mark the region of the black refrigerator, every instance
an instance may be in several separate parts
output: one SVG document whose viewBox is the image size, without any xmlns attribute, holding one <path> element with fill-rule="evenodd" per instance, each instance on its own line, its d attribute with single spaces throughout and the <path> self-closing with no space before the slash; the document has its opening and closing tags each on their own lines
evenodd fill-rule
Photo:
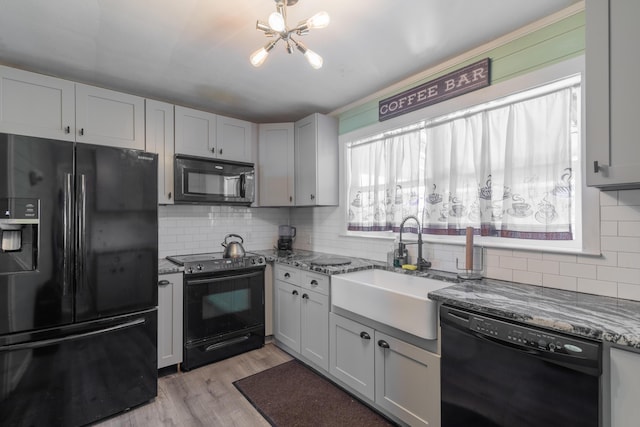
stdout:
<svg viewBox="0 0 640 427">
<path fill-rule="evenodd" d="M 157 155 L 140 151 L 20 136 L 0 134 L 0 424 L 4 426 L 77 426 L 87 424 L 149 401 L 157 395 Z"/>
</svg>

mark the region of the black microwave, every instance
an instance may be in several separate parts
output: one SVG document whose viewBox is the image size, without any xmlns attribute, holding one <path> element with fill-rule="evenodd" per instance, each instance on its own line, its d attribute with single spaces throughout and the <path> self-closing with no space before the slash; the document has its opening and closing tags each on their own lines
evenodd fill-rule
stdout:
<svg viewBox="0 0 640 427">
<path fill-rule="evenodd" d="M 202 204 L 230 204 L 249 205 L 254 202 L 255 186 L 255 171 L 254 164 L 241 162 L 228 161 L 176 154 L 174 164 L 175 203 Z"/>
</svg>

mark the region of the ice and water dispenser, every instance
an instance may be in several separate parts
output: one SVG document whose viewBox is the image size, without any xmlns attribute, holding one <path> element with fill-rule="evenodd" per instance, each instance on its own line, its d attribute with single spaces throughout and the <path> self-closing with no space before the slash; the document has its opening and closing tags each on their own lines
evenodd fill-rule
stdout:
<svg viewBox="0 0 640 427">
<path fill-rule="evenodd" d="M 0 273 L 13 273 L 36 270 L 37 266 L 38 235 L 39 223 L 39 199 L 27 198 L 0 198 Z"/>
</svg>

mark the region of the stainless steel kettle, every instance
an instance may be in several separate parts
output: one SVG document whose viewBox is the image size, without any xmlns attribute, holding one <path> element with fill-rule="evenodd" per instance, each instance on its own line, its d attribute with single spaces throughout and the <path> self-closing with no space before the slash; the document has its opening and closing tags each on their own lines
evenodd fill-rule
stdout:
<svg viewBox="0 0 640 427">
<path fill-rule="evenodd" d="M 225 248 L 223 255 L 224 258 L 237 258 L 245 256 L 245 251 L 242 245 L 243 241 L 242 236 L 235 234 L 228 234 L 225 238 L 223 243 L 220 244 Z M 239 238 L 241 242 L 235 241 L 227 242 L 227 239 L 234 237 Z"/>
</svg>

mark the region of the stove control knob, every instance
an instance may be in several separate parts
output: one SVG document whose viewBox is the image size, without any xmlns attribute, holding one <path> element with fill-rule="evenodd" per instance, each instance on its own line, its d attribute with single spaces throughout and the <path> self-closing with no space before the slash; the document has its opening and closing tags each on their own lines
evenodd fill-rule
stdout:
<svg viewBox="0 0 640 427">
<path fill-rule="evenodd" d="M 203 265 L 201 264 L 197 264 L 196 267 L 197 270 L 201 271 L 203 269 Z"/>
<path fill-rule="evenodd" d="M 256 264 L 256 259 L 255 258 L 251 258 L 251 264 Z"/>
<path fill-rule="evenodd" d="M 193 269 L 190 267 L 186 269 L 186 272 L 190 274 L 193 273 Z"/>
</svg>

